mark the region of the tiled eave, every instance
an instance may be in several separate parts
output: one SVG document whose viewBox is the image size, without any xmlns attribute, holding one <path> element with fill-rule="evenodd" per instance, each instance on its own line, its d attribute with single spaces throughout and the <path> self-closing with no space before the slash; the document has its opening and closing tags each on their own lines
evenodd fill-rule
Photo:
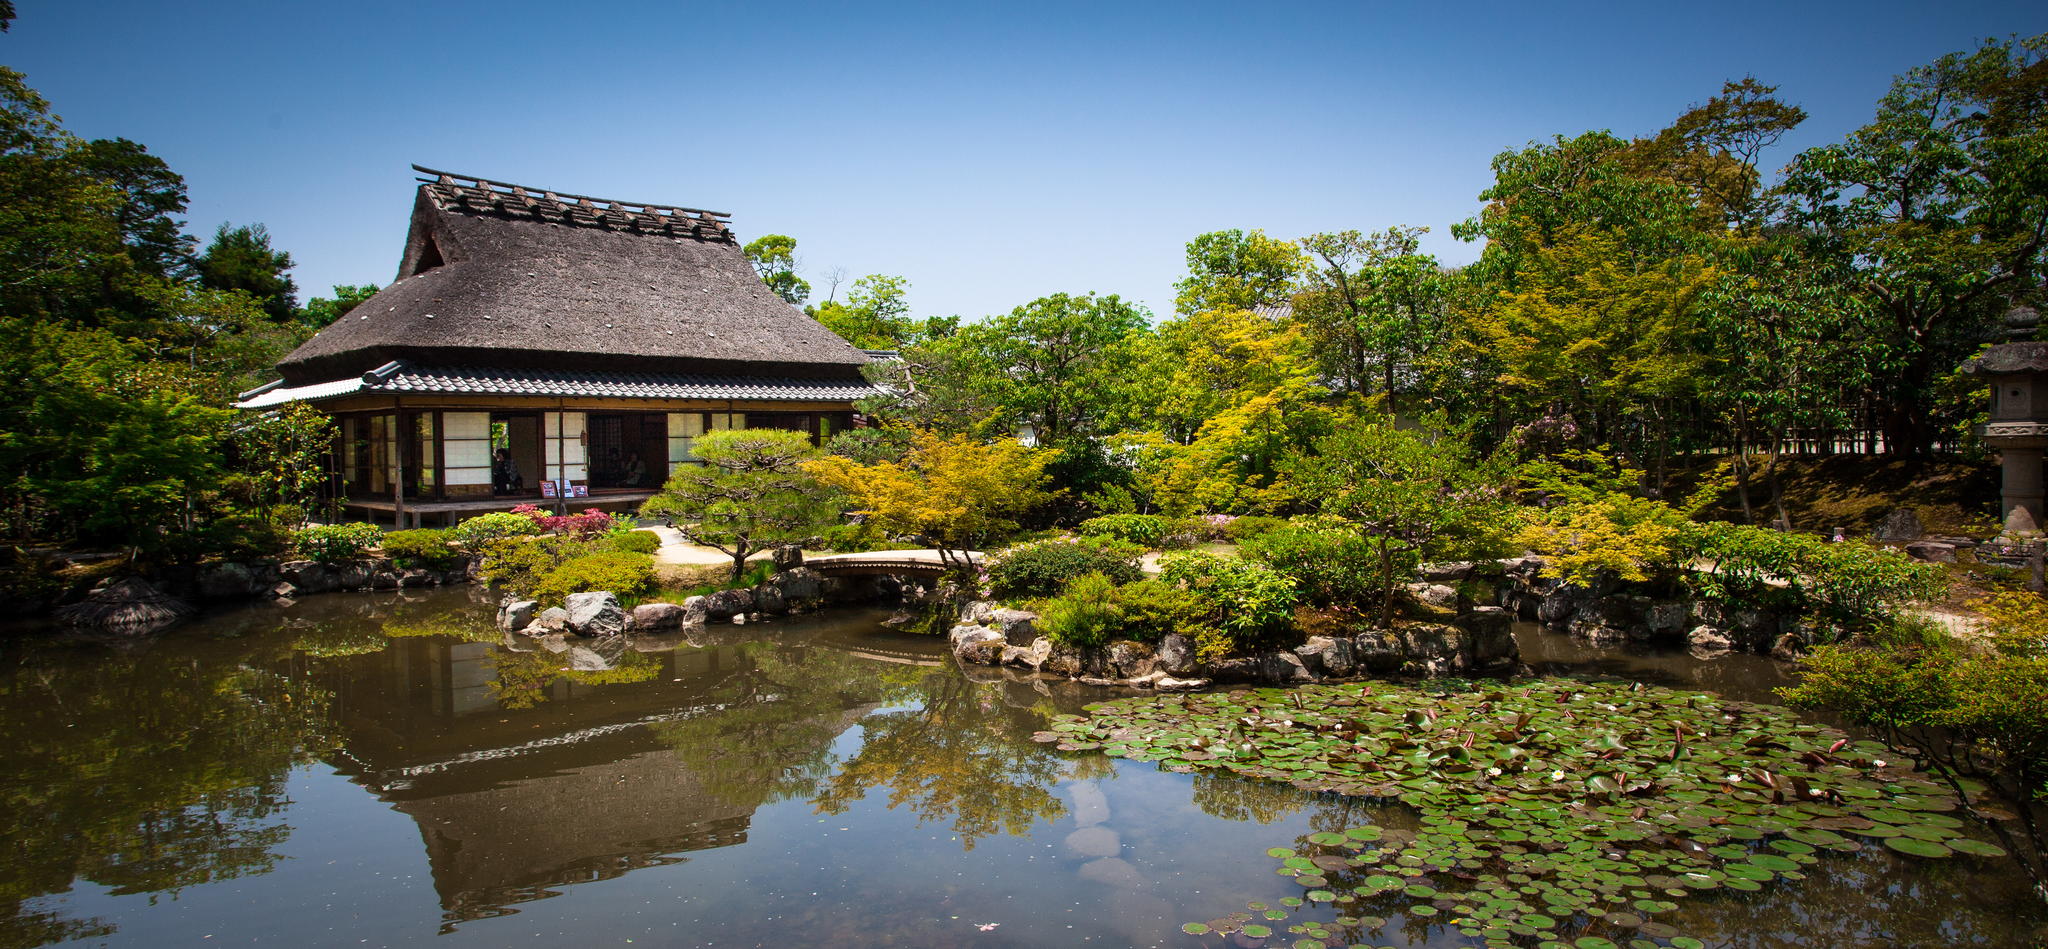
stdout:
<svg viewBox="0 0 2048 949">
<path fill-rule="evenodd" d="M 806 402 L 851 401 L 878 394 L 870 384 L 835 380 L 694 374 L 486 369 L 482 368 L 418 368 L 395 362 L 355 378 L 291 387 L 275 384 L 245 393 L 235 406 L 245 409 L 265 409 L 296 401 L 314 402 L 354 395 L 467 395 Z"/>
</svg>

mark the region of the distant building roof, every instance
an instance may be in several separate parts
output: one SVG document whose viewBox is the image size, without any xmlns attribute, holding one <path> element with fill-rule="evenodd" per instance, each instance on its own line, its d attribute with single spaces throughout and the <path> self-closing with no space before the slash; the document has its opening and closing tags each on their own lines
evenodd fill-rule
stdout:
<svg viewBox="0 0 2048 949">
<path fill-rule="evenodd" d="M 244 393 L 237 407 L 260 410 L 293 401 L 316 401 L 364 393 L 515 395 L 805 402 L 856 400 L 877 394 L 879 390 L 866 382 L 812 378 L 563 370 L 447 368 L 422 368 L 399 362 L 348 379 L 291 387 L 277 383 Z"/>
<path fill-rule="evenodd" d="M 868 356 L 779 298 L 755 274 L 721 212 L 605 200 L 513 185 L 416 167 L 422 174 L 398 279 L 291 353 L 278 366 L 288 385 L 301 387 L 343 379 L 398 359 L 419 366 L 610 370 L 853 379 Z"/>
</svg>

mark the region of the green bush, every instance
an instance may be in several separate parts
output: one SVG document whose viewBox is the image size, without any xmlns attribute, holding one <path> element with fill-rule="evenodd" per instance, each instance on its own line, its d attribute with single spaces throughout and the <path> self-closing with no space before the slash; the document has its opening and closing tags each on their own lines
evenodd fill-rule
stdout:
<svg viewBox="0 0 2048 949">
<path fill-rule="evenodd" d="M 1037 626 L 1053 642 L 1078 647 L 1097 646 L 1119 636 L 1124 626 L 1124 612 L 1118 600 L 1116 583 L 1100 573 L 1089 573 L 1072 580 L 1060 595 L 1039 604 Z"/>
<path fill-rule="evenodd" d="M 651 555 L 661 547 L 661 537 L 650 531 L 633 529 L 615 532 L 608 535 L 605 542 L 609 547 L 615 550 Z"/>
<path fill-rule="evenodd" d="M 1245 557 L 1266 563 L 1292 578 L 1304 603 L 1318 607 L 1362 606 L 1376 603 L 1385 596 L 1375 549 L 1352 528 L 1319 518 L 1281 526 L 1255 536 L 1241 548 Z"/>
<path fill-rule="evenodd" d="M 1100 573 L 1114 583 L 1133 582 L 1143 578 L 1139 565 L 1140 549 L 1122 542 L 1101 538 L 1061 537 L 1017 545 L 992 554 L 984 563 L 991 595 L 1004 600 L 1039 598 L 1057 595 L 1074 579 L 1090 573 Z"/>
<path fill-rule="evenodd" d="M 1148 548 L 1156 548 L 1169 531 L 1172 525 L 1166 518 L 1156 515 L 1132 514 L 1110 514 L 1084 520 L 1078 527 L 1078 532 L 1086 536 L 1107 537 Z"/>
<path fill-rule="evenodd" d="M 1054 642 L 1081 647 L 1096 646 L 1112 640 L 1125 639 L 1152 643 L 1174 632 L 1197 635 L 1207 611 L 1200 599 L 1190 592 L 1156 580 L 1143 580 L 1118 586 L 1102 574 L 1090 573 L 1071 581 L 1060 595 L 1040 602 L 1035 606 L 1040 617 L 1038 627 Z"/>
<path fill-rule="evenodd" d="M 1275 530 L 1289 526 L 1290 522 L 1285 519 L 1260 515 L 1248 515 L 1235 518 L 1224 527 L 1230 541 L 1242 544 Z"/>
<path fill-rule="evenodd" d="M 308 558 L 321 563 L 332 563 L 356 559 L 365 551 L 378 545 L 382 532 L 376 525 L 365 523 L 344 523 L 327 525 L 312 525 L 295 531 L 292 538 L 295 549 Z"/>
<path fill-rule="evenodd" d="M 443 529 L 415 529 L 384 533 L 380 546 L 399 568 L 408 569 L 417 567 L 439 570 L 449 569 L 462 560 L 462 553 L 450 546 L 452 539 L 452 531 Z"/>
<path fill-rule="evenodd" d="M 538 535 L 542 531 L 531 516 L 507 512 L 492 512 L 461 521 L 453 529 L 453 538 L 464 548 L 473 551 L 480 551 L 490 542 L 506 538 Z"/>
<path fill-rule="evenodd" d="M 1713 570 L 1687 570 L 1683 579 L 1700 596 L 1810 614 L 1833 633 L 1862 632 L 1888 623 L 1891 616 L 1913 601 L 1940 595 L 1943 587 L 1940 567 L 1912 560 L 1899 551 L 1853 540 L 1836 543 L 1822 537 L 1737 524 L 1709 522 L 1686 524 L 1677 546 L 1691 560 L 1713 564 Z"/>
<path fill-rule="evenodd" d="M 1198 627 L 1198 651 L 1203 659 L 1219 659 L 1287 645 L 1298 636 L 1291 619 L 1298 597 L 1292 578 L 1263 563 L 1203 553 L 1185 553 L 1163 559 L 1161 581 L 1181 587 L 1199 598 L 1204 614 Z"/>
<path fill-rule="evenodd" d="M 551 535 L 527 537 L 515 535 L 486 542 L 479 553 L 478 576 L 489 584 L 523 596 L 533 596 L 546 575 L 567 561 L 585 555 L 600 552 L 601 548 L 591 540 L 574 536 Z"/>
<path fill-rule="evenodd" d="M 851 553 L 897 549 L 913 549 L 916 545 L 902 543 L 891 538 L 870 521 L 837 524 L 821 531 L 818 543 L 822 549 L 840 553 Z"/>
<path fill-rule="evenodd" d="M 638 600 L 654 593 L 658 582 L 652 557 L 639 553 L 613 550 L 585 554 L 571 558 L 541 575 L 533 590 L 534 598 L 547 603 L 558 603 L 570 594 L 601 591 L 611 592 L 624 601 Z"/>
</svg>

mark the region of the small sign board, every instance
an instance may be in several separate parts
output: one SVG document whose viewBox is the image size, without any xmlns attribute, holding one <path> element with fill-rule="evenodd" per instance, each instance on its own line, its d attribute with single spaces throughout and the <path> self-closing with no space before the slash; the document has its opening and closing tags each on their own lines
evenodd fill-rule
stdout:
<svg viewBox="0 0 2048 949">
<path fill-rule="evenodd" d="M 589 496 L 589 490 L 587 485 L 566 485 L 569 497 L 583 498 Z"/>
<path fill-rule="evenodd" d="M 544 480 L 539 483 L 542 498 L 553 498 L 557 497 L 557 483 L 551 480 Z"/>
</svg>

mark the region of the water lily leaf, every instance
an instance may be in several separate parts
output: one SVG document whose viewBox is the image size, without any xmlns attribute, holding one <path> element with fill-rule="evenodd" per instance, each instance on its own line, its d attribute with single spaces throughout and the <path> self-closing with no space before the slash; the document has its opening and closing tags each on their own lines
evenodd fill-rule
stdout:
<svg viewBox="0 0 2048 949">
<path fill-rule="evenodd" d="M 2008 856 L 2008 852 L 2003 848 L 1994 844 L 1970 838 L 1960 838 L 1946 842 L 1945 846 L 1956 852 L 1980 856 L 1998 858 Z"/>
<path fill-rule="evenodd" d="M 1898 852 L 1925 858 L 1942 858 L 1950 856 L 1953 852 L 1951 848 L 1942 844 L 1905 836 L 1884 837 L 1884 842 L 1887 847 Z"/>
</svg>

